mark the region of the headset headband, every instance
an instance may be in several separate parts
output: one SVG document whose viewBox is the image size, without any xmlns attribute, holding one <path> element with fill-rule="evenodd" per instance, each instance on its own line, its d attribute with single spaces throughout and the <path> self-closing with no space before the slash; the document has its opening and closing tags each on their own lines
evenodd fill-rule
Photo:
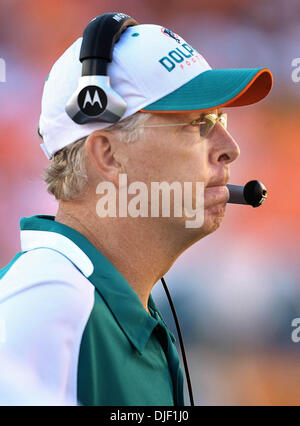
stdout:
<svg viewBox="0 0 300 426">
<path fill-rule="evenodd" d="M 88 24 L 83 33 L 83 40 L 80 53 L 80 61 L 83 62 L 83 66 L 82 75 L 107 75 L 107 63 L 112 61 L 112 57 L 114 45 L 119 39 L 121 34 L 130 26 L 138 25 L 137 21 L 127 15 L 119 13 L 106 13 L 95 18 Z"/>
</svg>

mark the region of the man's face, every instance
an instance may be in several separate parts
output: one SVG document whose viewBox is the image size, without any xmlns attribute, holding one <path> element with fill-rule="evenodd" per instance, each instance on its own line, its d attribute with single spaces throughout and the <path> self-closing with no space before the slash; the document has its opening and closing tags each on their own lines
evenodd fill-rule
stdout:
<svg viewBox="0 0 300 426">
<path fill-rule="evenodd" d="M 205 187 L 204 198 L 204 222 L 200 229 L 185 229 L 184 224 L 186 220 L 191 218 L 184 217 L 180 218 L 161 218 L 165 224 L 181 226 L 183 231 L 192 232 L 196 240 L 216 230 L 220 225 L 225 212 L 225 208 L 228 197 L 228 191 L 225 185 L 228 181 L 230 163 L 239 156 L 239 147 L 229 133 L 228 133 L 218 121 L 206 139 L 201 137 L 199 126 L 186 125 L 182 126 L 150 127 L 144 129 L 144 137 L 136 142 L 126 144 L 127 153 L 124 164 L 128 179 L 128 185 L 135 181 L 141 181 L 146 183 L 150 192 L 151 182 L 180 182 L 183 188 L 184 182 L 193 182 L 193 199 L 195 208 L 195 182 L 203 182 Z M 184 114 L 152 114 L 145 125 L 189 123 L 194 119 L 199 118 L 201 114 L 196 112 Z M 214 112 L 218 114 L 218 110 L 204 112 Z M 171 206 L 173 201 L 171 196 Z"/>
</svg>

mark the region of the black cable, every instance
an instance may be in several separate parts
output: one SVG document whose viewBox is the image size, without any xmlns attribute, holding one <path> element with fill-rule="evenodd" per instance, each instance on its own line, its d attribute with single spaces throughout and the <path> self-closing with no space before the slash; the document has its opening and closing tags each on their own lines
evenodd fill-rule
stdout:
<svg viewBox="0 0 300 426">
<path fill-rule="evenodd" d="M 164 278 L 162 276 L 161 281 L 162 283 L 168 299 L 172 312 L 176 326 L 180 344 L 182 355 L 185 371 L 185 373 L 187 381 L 189 394 L 191 405 L 192 406 L 194 406 L 194 402 L 191 383 L 185 353 L 184 346 L 179 323 L 175 309 L 174 305 L 173 303 Z"/>
</svg>

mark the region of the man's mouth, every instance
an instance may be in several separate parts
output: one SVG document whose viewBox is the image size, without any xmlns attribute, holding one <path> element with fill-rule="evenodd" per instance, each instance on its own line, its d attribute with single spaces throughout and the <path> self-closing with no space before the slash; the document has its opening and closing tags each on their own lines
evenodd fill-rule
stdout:
<svg viewBox="0 0 300 426">
<path fill-rule="evenodd" d="M 223 203 L 221 204 L 226 204 L 229 198 L 229 191 L 226 185 L 222 184 L 220 185 L 207 186 L 205 190 L 205 207 L 207 208 L 212 206 L 213 205 Z"/>
</svg>

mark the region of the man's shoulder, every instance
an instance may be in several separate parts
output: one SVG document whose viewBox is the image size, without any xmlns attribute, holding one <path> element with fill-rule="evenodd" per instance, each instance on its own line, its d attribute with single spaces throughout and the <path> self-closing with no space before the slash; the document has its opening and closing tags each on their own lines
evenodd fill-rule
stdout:
<svg viewBox="0 0 300 426">
<path fill-rule="evenodd" d="M 94 287 L 90 282 L 72 263 L 69 259 L 59 252 L 49 248 L 40 247 L 17 254 L 7 266 L 0 270 L 0 342 L 8 357 L 20 363 L 21 368 L 28 372 L 28 387 L 31 379 L 42 396 L 45 391 L 45 383 L 63 403 L 70 398 L 76 401 L 77 387 L 77 367 L 82 339 L 94 305 Z M 17 394 L 18 389 L 14 388 L 11 396 L 18 401 L 24 397 Z"/>
<path fill-rule="evenodd" d="M 90 282 L 77 268 L 68 258 L 58 251 L 45 247 L 40 247 L 35 249 L 23 252 L 17 253 L 13 259 L 4 267 L 0 271 L 0 301 L 19 292 L 43 285 L 47 289 L 47 283 L 51 283 L 63 286 L 69 286 L 73 290 L 82 294 L 93 293 L 93 286 Z"/>
</svg>

